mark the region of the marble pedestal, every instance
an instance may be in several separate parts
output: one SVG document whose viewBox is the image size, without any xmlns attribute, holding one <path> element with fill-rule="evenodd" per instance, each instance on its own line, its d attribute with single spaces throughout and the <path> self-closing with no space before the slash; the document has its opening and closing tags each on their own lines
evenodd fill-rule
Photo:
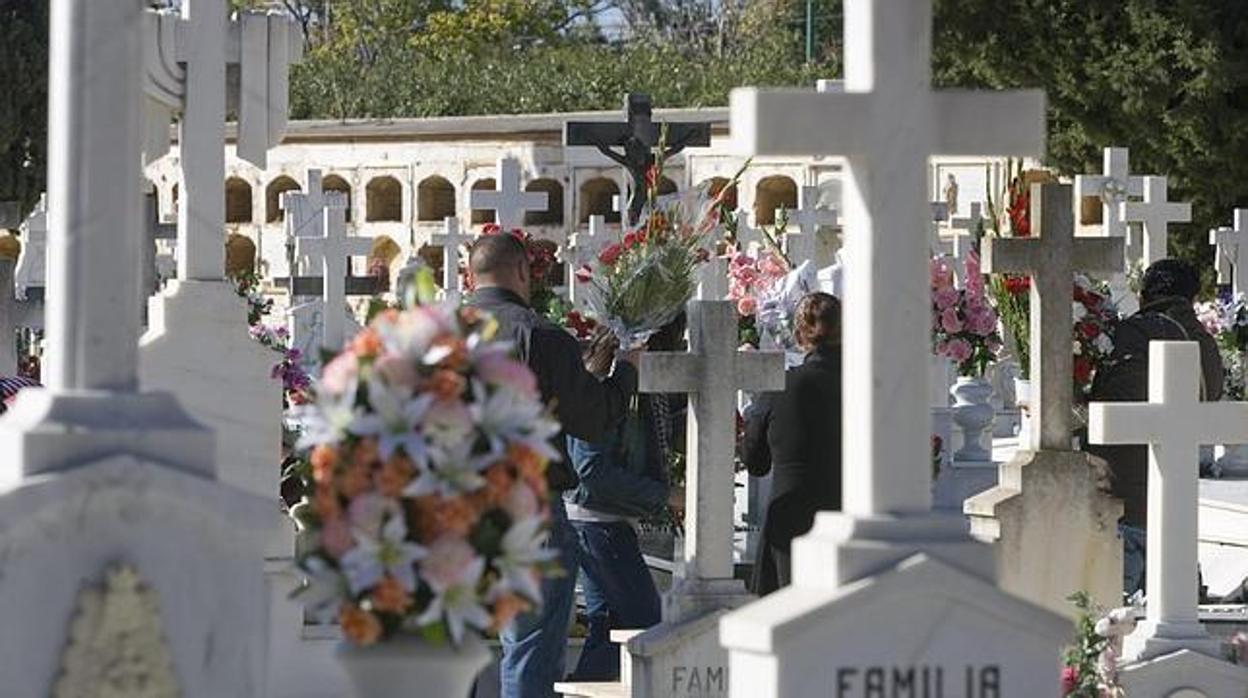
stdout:
<svg viewBox="0 0 1248 698">
<path fill-rule="evenodd" d="M 1003 589 L 1071 618 L 1077 611 L 1066 598 L 1075 591 L 1084 590 L 1107 609 L 1120 604 L 1122 583 L 1122 545 L 1117 536 L 1117 521 L 1122 512 L 1122 503 L 1102 490 L 1104 463 L 1081 452 L 1021 451 L 1000 467 L 998 485 L 968 499 L 964 506 L 974 536 L 993 544 L 997 554 L 998 581 Z"/>
</svg>

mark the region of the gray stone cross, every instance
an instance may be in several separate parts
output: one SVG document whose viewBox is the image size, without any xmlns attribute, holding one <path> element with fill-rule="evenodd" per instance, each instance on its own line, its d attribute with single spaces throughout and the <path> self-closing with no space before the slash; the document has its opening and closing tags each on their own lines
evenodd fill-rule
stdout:
<svg viewBox="0 0 1248 698">
<path fill-rule="evenodd" d="M 684 550 L 685 578 L 699 580 L 730 580 L 733 576 L 733 473 L 738 391 L 774 391 L 784 389 L 784 354 L 769 352 L 738 352 L 738 325 L 735 307 L 728 301 L 692 301 L 688 303 L 689 352 L 643 352 L 640 367 L 640 391 L 646 393 L 684 392 L 690 395 L 687 453 L 686 534 Z"/>
<path fill-rule="evenodd" d="M 1036 235 L 1028 238 L 983 238 L 983 269 L 985 273 L 1021 273 L 1031 276 L 1030 305 L 1030 377 L 1033 393 L 1031 397 L 1033 421 L 1027 450 L 1071 451 L 1072 380 L 1073 362 L 1071 343 L 1073 332 L 1072 293 L 1075 271 L 1104 272 L 1121 272 L 1124 262 L 1122 238 L 1076 238 L 1072 189 L 1070 185 L 1052 184 L 1033 184 L 1031 192 L 1031 218 Z"/>
<path fill-rule="evenodd" d="M 371 240 L 367 238 L 347 236 L 345 226 L 345 209 L 331 202 L 323 210 L 325 235 L 321 237 L 306 237 L 296 238 L 296 253 L 301 256 L 306 254 L 321 266 L 323 282 L 322 298 L 324 310 L 322 346 L 336 351 L 341 349 L 346 339 L 344 317 L 342 311 L 346 298 L 345 278 L 350 257 L 367 255 L 371 248 Z"/>
<path fill-rule="evenodd" d="M 796 266 L 805 261 L 816 259 L 818 241 L 817 236 L 822 227 L 835 227 L 838 223 L 838 214 L 834 208 L 818 208 L 820 189 L 816 186 L 803 186 L 800 191 L 799 207 L 795 209 L 787 209 L 788 221 L 797 225 L 798 230 L 794 232 L 786 231 L 784 238 L 785 252 L 791 262 Z"/>
<path fill-rule="evenodd" d="M 1145 268 L 1168 255 L 1168 224 L 1174 222 L 1191 222 L 1191 203 L 1168 202 L 1167 178 L 1163 176 L 1144 176 L 1143 181 L 1143 202 L 1125 201 L 1120 204 L 1119 216 L 1125 223 L 1140 223 L 1143 231 L 1142 249 L 1137 250 Z M 1135 241 L 1131 241 L 1130 247 L 1137 248 Z"/>
<path fill-rule="evenodd" d="M 548 207 L 548 195 L 544 192 L 526 192 L 521 187 L 521 166 L 515 158 L 505 157 L 499 159 L 497 164 L 498 190 L 471 190 L 470 195 L 470 208 L 495 211 L 495 222 L 505 231 L 520 228 L 523 224 L 524 216 L 527 211 L 545 211 Z"/>
<path fill-rule="evenodd" d="M 463 290 L 461 281 L 460 266 L 460 249 L 462 244 L 469 243 L 476 238 L 471 235 L 463 234 L 457 218 L 452 216 L 444 218 L 443 227 L 443 232 L 433 234 L 430 239 L 431 244 L 441 246 L 443 259 L 443 288 L 445 299 L 457 304 L 462 297 Z"/>
</svg>

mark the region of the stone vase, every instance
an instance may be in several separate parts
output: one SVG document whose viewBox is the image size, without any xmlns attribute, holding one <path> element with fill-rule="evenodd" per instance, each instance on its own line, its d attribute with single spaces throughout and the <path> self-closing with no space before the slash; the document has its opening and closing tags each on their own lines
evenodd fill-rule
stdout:
<svg viewBox="0 0 1248 698">
<path fill-rule="evenodd" d="M 1015 401 L 1020 410 L 1019 427 L 1017 437 L 1020 448 L 1025 448 L 1029 440 L 1031 424 L 1031 384 L 1029 379 L 1014 378 Z"/>
<path fill-rule="evenodd" d="M 959 377 L 951 389 L 954 400 L 952 412 L 954 422 L 962 432 L 963 438 L 961 448 L 953 454 L 955 462 L 982 462 L 991 461 L 991 451 L 983 446 L 983 435 L 985 430 L 990 430 L 995 414 L 995 410 L 991 403 L 993 388 L 990 382 L 982 377 Z"/>
<path fill-rule="evenodd" d="M 486 644 L 474 635 L 468 635 L 460 647 L 433 645 L 426 641 L 411 637 L 400 637 L 368 647 L 358 647 L 344 641 L 335 651 L 335 656 L 343 667 L 357 698 L 420 698 L 426 696 L 444 696 L 451 698 L 469 695 L 477 676 L 490 662 L 491 654 Z"/>
</svg>

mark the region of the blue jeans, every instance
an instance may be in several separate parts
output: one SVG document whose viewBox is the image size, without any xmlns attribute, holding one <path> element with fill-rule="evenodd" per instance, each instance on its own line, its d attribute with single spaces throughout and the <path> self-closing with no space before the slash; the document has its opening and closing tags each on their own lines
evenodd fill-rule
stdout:
<svg viewBox="0 0 1248 698">
<path fill-rule="evenodd" d="M 1146 563 L 1146 530 L 1121 523 L 1119 523 L 1119 535 L 1123 542 L 1123 598 L 1131 601 L 1131 597 L 1144 590 Z"/>
<path fill-rule="evenodd" d="M 661 621 L 660 599 L 651 574 L 643 559 L 634 529 L 628 522 L 585 522 L 575 521 L 570 523 L 575 532 L 579 546 L 582 588 L 587 606 L 588 635 L 572 679 L 580 681 L 618 681 L 620 670 L 620 647 L 610 641 L 609 632 L 614 629 L 645 629 Z"/>
<path fill-rule="evenodd" d="M 500 666 L 501 698 L 547 698 L 555 696 L 552 684 L 564 678 L 565 658 L 569 623 L 575 599 L 576 572 L 578 567 L 575 534 L 567 520 L 562 497 L 557 493 L 551 493 L 551 528 L 547 546 L 559 550 L 559 562 L 564 572 L 561 576 L 546 579 L 542 583 L 543 604 L 539 612 L 523 614 L 500 634 L 503 651 Z"/>
</svg>

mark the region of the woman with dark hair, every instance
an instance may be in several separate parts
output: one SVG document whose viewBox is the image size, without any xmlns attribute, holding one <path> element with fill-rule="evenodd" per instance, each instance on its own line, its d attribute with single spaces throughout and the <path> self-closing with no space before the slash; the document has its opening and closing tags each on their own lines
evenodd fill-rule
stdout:
<svg viewBox="0 0 1248 698">
<path fill-rule="evenodd" d="M 634 406 L 598 444 L 568 436 L 567 444 L 570 461 L 579 478 L 578 486 L 564 494 L 568 518 L 576 534 L 582 586 L 587 608 L 588 634 L 572 679 L 578 681 L 616 681 L 619 675 L 619 647 L 609 641 L 611 629 L 645 629 L 661 621 L 659 594 L 641 552 L 634 525 L 638 519 L 659 514 L 665 506 L 683 498 L 683 492 L 672 492 L 666 478 L 673 433 L 668 397 L 662 394 L 637 395 Z M 583 355 L 587 370 L 597 376 L 609 375 L 619 342 L 604 328 L 598 328 Z M 682 317 L 657 332 L 647 344 L 647 350 L 676 351 L 684 330 Z"/>
<path fill-rule="evenodd" d="M 790 584 L 792 540 L 810 530 L 817 511 L 841 509 L 841 312 L 839 300 L 827 293 L 810 293 L 799 302 L 795 315 L 796 340 L 806 354 L 803 363 L 787 372 L 784 392 L 762 394 L 747 412 L 741 456 L 751 475 L 760 477 L 774 471 L 771 495 L 762 530 L 754 569 L 753 590 L 762 596 Z"/>
</svg>

